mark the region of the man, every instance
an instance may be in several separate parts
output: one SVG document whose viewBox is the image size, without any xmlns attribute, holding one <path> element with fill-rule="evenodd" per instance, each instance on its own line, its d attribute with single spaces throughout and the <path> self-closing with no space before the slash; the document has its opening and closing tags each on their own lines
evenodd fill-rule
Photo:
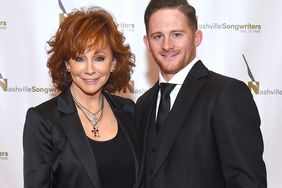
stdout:
<svg viewBox="0 0 282 188">
<path fill-rule="evenodd" d="M 198 30 L 195 9 L 184 0 L 151 0 L 145 11 L 145 22 L 147 35 L 143 38 L 146 46 L 160 69 L 159 81 L 137 100 L 136 111 L 136 116 L 141 142 L 141 187 L 150 188 L 266 188 L 266 171 L 264 162 L 262 158 L 263 150 L 263 143 L 260 128 L 260 119 L 257 108 L 248 87 L 241 81 L 223 76 L 208 70 L 196 56 L 196 48 L 201 44 L 202 32 Z M 173 83 L 171 94 L 161 94 L 166 84 L 161 83 Z M 170 110 L 167 116 L 163 115 L 165 111 L 164 104 L 170 104 Z M 162 102 L 170 99 L 170 102 Z M 166 100 L 165 95 L 169 96 Z"/>
</svg>

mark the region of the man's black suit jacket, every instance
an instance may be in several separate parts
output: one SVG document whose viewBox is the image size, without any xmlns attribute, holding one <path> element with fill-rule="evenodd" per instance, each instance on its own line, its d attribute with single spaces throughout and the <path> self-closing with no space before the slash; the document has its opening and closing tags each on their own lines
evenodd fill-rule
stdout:
<svg viewBox="0 0 282 188">
<path fill-rule="evenodd" d="M 266 171 L 264 162 L 262 158 L 263 152 L 263 142 L 260 127 L 260 119 L 259 114 L 251 93 L 248 88 L 243 82 L 217 74 L 208 70 L 199 60 L 192 68 L 186 78 L 180 90 L 164 126 L 165 128 L 160 136 L 159 146 L 156 151 L 157 152 L 153 170 L 149 178 L 150 183 L 149 187 L 144 185 L 144 178 L 146 162 L 145 157 L 147 152 L 152 152 L 147 148 L 148 132 L 150 126 L 155 126 L 155 115 L 156 102 L 158 91 L 158 82 L 154 86 L 138 99 L 136 106 L 136 118 L 139 129 L 138 133 L 141 139 L 141 176 L 140 180 L 143 187 L 162 188 L 266 188 Z"/>
<path fill-rule="evenodd" d="M 24 131 L 23 141 L 24 153 L 24 188 L 101 188 L 97 166 L 95 159 L 95 155 L 88 141 L 82 126 L 78 115 L 69 88 L 58 96 L 34 108 L 30 108 L 27 113 Z M 135 162 L 136 178 L 137 180 L 137 156 L 135 152 L 136 140 L 133 117 L 134 105 L 132 101 L 104 92 L 104 95 L 110 104 L 119 124 L 119 130 L 123 131 L 130 145 Z"/>
</svg>

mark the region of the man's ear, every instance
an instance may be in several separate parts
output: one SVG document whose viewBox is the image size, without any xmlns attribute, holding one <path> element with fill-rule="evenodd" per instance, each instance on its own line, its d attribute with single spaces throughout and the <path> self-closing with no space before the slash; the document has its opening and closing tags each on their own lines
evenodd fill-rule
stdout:
<svg viewBox="0 0 282 188">
<path fill-rule="evenodd" d="M 195 33 L 195 38 L 194 36 L 195 41 L 194 42 L 196 47 L 197 47 L 201 44 L 203 36 L 203 34 L 201 30 L 197 30 Z"/>
<path fill-rule="evenodd" d="M 144 43 L 148 51 L 149 50 L 150 51 L 149 41 L 147 40 L 149 40 L 147 35 L 144 35 L 143 40 Z"/>
</svg>

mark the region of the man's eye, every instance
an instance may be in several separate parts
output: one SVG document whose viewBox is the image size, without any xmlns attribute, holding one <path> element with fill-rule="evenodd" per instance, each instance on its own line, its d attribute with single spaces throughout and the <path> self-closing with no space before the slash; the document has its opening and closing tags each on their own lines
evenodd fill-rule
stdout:
<svg viewBox="0 0 282 188">
<path fill-rule="evenodd" d="M 175 38 L 176 37 L 181 37 L 182 35 L 182 33 L 174 33 L 171 35 Z"/>
<path fill-rule="evenodd" d="M 159 39 L 163 36 L 159 35 L 155 35 L 151 38 L 155 39 Z"/>
</svg>

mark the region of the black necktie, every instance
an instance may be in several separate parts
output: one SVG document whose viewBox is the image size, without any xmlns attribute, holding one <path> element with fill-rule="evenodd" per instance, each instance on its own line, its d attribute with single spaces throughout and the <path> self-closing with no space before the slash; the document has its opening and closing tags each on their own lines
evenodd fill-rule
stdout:
<svg viewBox="0 0 282 188">
<path fill-rule="evenodd" d="M 167 116 L 170 110 L 170 94 L 172 90 L 173 90 L 176 85 L 177 84 L 164 83 L 160 83 L 161 97 L 158 110 L 156 125 L 156 127 L 157 133 L 161 128 L 162 126 L 165 122 Z"/>
</svg>

